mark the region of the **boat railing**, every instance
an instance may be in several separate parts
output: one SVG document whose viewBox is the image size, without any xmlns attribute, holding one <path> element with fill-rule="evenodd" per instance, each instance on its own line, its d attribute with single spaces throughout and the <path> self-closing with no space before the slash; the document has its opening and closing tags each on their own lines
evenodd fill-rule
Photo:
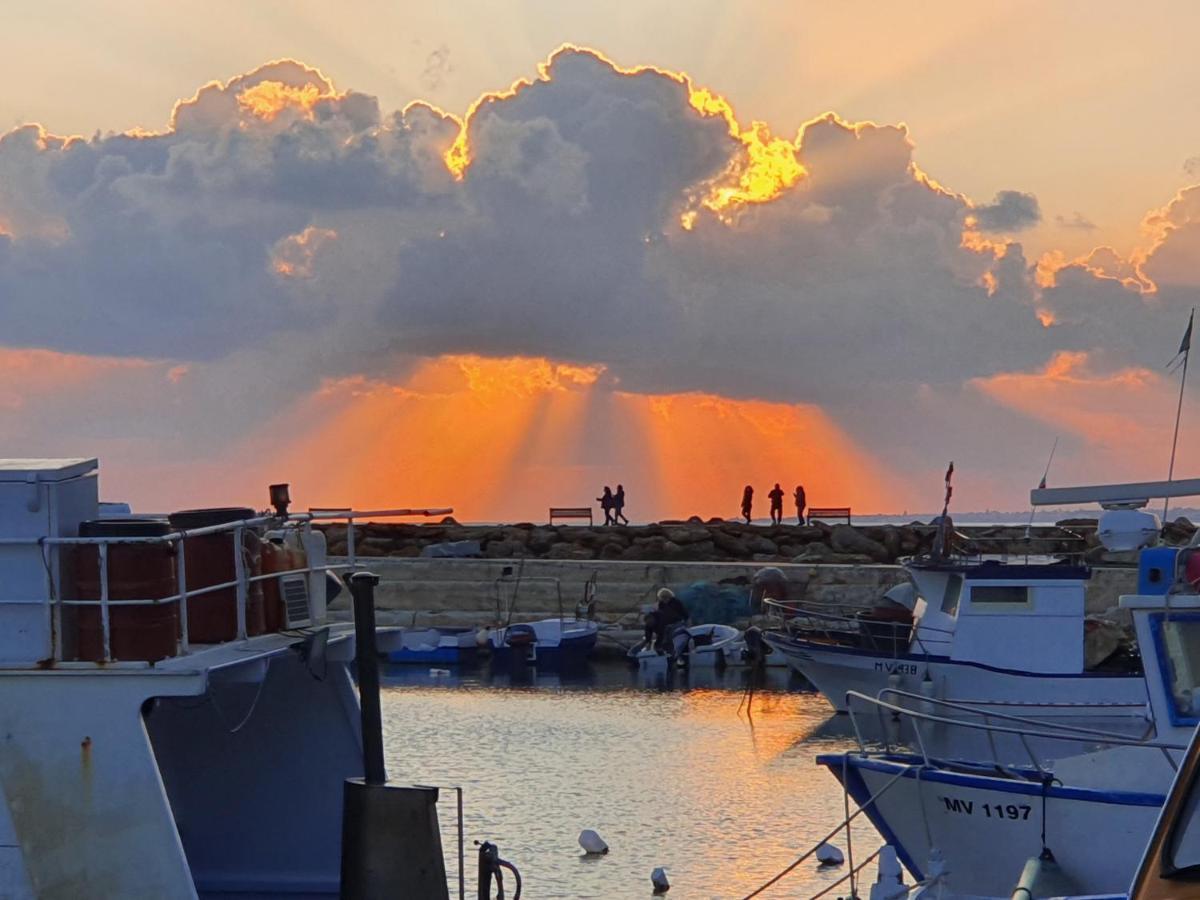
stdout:
<svg viewBox="0 0 1200 900">
<path fill-rule="evenodd" d="M 339 508 L 278 515 L 268 514 L 214 525 L 174 531 L 163 535 L 125 535 L 74 537 L 0 538 L 0 545 L 36 545 L 40 549 L 47 587 L 46 600 L 33 602 L 48 606 L 52 618 L 50 660 L 64 662 L 63 607 L 99 607 L 102 663 L 113 662 L 111 611 L 116 608 L 178 604 L 180 625 L 178 656 L 189 654 L 188 602 L 233 589 L 236 597 L 236 640 L 248 639 L 247 610 L 251 586 L 268 580 L 352 570 L 357 567 L 354 545 L 354 520 L 421 516 L 448 515 L 451 508 L 358 510 Z M 312 531 L 314 523 L 345 521 L 347 538 L 346 562 L 310 564 L 301 567 L 254 574 L 247 554 L 246 533 L 288 530 Z M 175 593 L 163 597 L 124 599 L 111 598 L 110 550 L 117 545 L 161 545 L 173 548 Z M 234 579 L 198 587 L 188 587 L 186 548 L 188 540 L 219 534 L 231 534 Z M 61 574 L 56 578 L 57 566 L 51 556 L 55 548 L 78 548 L 92 546 L 97 547 L 99 597 L 69 598 L 62 596 Z"/>
<path fill-rule="evenodd" d="M 1133 747 L 1160 751 L 1173 772 L 1179 764 L 1172 753 L 1183 754 L 1187 745 L 1122 733 L 997 712 L 969 703 L 944 700 L 894 688 L 885 688 L 874 697 L 855 691 L 847 691 L 846 706 L 860 751 L 870 752 L 870 743 L 865 738 L 859 719 L 862 707 L 867 707 L 877 717 L 884 753 L 893 752 L 886 718 L 909 723 L 924 766 L 934 766 L 936 757 L 929 752 L 923 726 L 941 726 L 985 733 L 991 753 L 990 767 L 1010 775 L 1010 767 L 1001 760 L 996 743 L 997 736 L 1006 735 L 1018 740 L 1032 767 L 1042 776 L 1049 774 L 1044 762 L 1029 743 L 1032 738 L 1092 746 Z M 938 709 L 968 715 L 974 718 L 957 717 L 933 711 Z M 885 697 L 913 703 L 926 708 L 915 708 L 900 702 L 889 702 Z M 1029 707 L 1052 708 L 1053 704 L 1030 703 Z"/>
<path fill-rule="evenodd" d="M 926 652 L 922 638 L 942 637 L 943 642 L 949 642 L 954 634 L 950 630 L 921 625 L 913 620 L 897 621 L 846 614 L 846 605 L 814 601 L 797 604 L 763 598 L 764 614 L 780 620 L 782 626 L 788 635 L 840 646 L 852 645 L 885 656 L 896 658 L 909 653 L 913 640 L 917 641 L 921 652 Z"/>
</svg>

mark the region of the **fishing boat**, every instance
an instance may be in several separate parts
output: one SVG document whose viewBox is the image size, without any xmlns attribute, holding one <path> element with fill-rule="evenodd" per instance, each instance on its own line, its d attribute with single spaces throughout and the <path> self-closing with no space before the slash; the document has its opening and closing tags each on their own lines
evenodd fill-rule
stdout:
<svg viewBox="0 0 1200 900">
<path fill-rule="evenodd" d="M 576 666 L 586 663 L 598 640 L 599 624 L 593 619 L 596 602 L 596 580 L 594 575 L 584 584 L 582 600 L 577 604 L 573 615 L 565 614 L 561 583 L 557 578 L 523 577 L 520 567 L 516 572 L 503 575 L 493 583 L 498 625 L 488 630 L 487 641 L 494 663 L 501 665 L 525 664 L 548 666 Z M 559 616 L 530 621 L 514 622 L 521 585 L 535 582 L 553 584 L 557 597 Z"/>
<path fill-rule="evenodd" d="M 326 560 L 321 520 L 355 521 L 356 513 L 289 513 L 286 485 L 272 486 L 272 512 L 232 508 L 187 511 L 170 517 L 100 516 L 97 460 L 93 458 L 0 460 L 0 781 L 0 895 L 7 898 L 336 896 L 339 892 L 344 781 L 364 773 L 363 734 L 351 666 L 355 650 L 353 626 L 329 622 L 330 573 L 346 569 Z M 374 516 L 447 511 L 383 510 Z"/>
<path fill-rule="evenodd" d="M 641 666 L 671 664 L 693 668 L 714 668 L 726 665 L 728 657 L 732 655 L 738 645 L 742 646 L 742 632 L 734 626 L 720 624 L 704 624 L 688 627 L 680 627 L 670 635 L 661 650 L 643 641 L 633 646 L 627 653 L 628 658 Z"/>
<path fill-rule="evenodd" d="M 475 661 L 479 654 L 478 631 L 473 626 L 454 627 L 403 628 L 391 644 L 385 655 L 388 662 L 400 664 L 413 663 L 461 664 Z"/>
<path fill-rule="evenodd" d="M 1141 554 L 1163 570 L 1158 578 L 1142 578 L 1143 593 L 1121 597 L 1120 606 L 1131 614 L 1143 657 L 1145 686 L 1153 727 L 1151 739 L 995 713 L 993 708 L 943 701 L 917 693 L 886 689 L 875 696 L 851 692 L 846 699 L 853 719 L 864 709 L 876 718 L 896 717 L 909 724 L 909 746 L 874 748 L 860 738 L 860 751 L 817 758 L 844 786 L 918 880 L 929 874 L 932 859 L 948 872 L 943 882 L 957 894 L 1008 897 L 1020 868 L 1041 857 L 1053 860 L 1059 891 L 1082 895 L 1113 894 L 1125 891 L 1200 717 L 1200 542 L 1178 551 L 1153 548 Z M 1086 499 L 1129 505 L 1130 497 L 1187 496 L 1200 490 L 1199 481 L 1077 488 L 1064 503 Z M 986 736 L 985 751 L 964 757 L 938 754 L 931 742 L 949 730 Z"/>
</svg>

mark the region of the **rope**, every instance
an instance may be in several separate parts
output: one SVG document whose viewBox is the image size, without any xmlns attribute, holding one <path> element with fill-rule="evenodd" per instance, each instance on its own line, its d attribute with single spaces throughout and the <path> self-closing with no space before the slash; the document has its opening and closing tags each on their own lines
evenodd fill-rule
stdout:
<svg viewBox="0 0 1200 900">
<path fill-rule="evenodd" d="M 874 794 L 852 814 L 839 824 L 815 845 L 780 872 L 755 890 L 745 896 L 742 900 L 750 900 L 762 893 L 779 881 L 811 856 L 824 844 L 844 828 L 848 830 L 850 822 L 854 820 L 895 784 L 913 766 L 906 766 L 899 771 L 878 791 Z"/>
<path fill-rule="evenodd" d="M 847 857 L 849 864 L 850 890 L 851 897 L 857 897 L 853 875 L 855 871 L 852 841 L 852 833 L 849 827 L 849 794 L 847 785 L 848 779 L 848 755 L 843 755 L 843 776 L 842 781 L 843 787 L 844 813 L 847 823 L 846 831 Z"/>
</svg>

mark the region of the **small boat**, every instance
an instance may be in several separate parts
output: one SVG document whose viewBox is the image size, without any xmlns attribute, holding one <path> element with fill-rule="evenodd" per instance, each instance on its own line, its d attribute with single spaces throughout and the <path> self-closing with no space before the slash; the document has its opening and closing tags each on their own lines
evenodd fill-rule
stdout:
<svg viewBox="0 0 1200 900">
<path fill-rule="evenodd" d="M 388 662 L 400 664 L 411 663 L 430 663 L 453 664 L 469 663 L 477 659 L 480 648 L 476 629 L 468 626 L 457 627 L 403 628 L 385 655 Z"/>
<path fill-rule="evenodd" d="M 492 628 L 487 634 L 494 662 L 502 663 L 524 663 L 536 665 L 563 666 L 582 663 L 587 660 L 597 641 L 600 626 L 595 621 L 568 617 L 558 617 Z"/>
<path fill-rule="evenodd" d="M 564 614 L 561 582 L 556 578 L 522 577 L 522 567 L 515 574 L 508 571 L 493 583 L 497 621 L 505 623 L 489 629 L 487 642 L 494 662 L 501 664 L 525 664 L 551 666 L 576 666 L 586 662 L 598 639 L 600 625 L 593 619 L 596 603 L 596 579 L 594 575 L 585 582 L 582 599 L 572 616 Z M 512 622 L 522 583 L 540 582 L 552 584 L 557 595 L 558 616 L 525 622 Z"/>
<path fill-rule="evenodd" d="M 692 668 L 713 668 L 726 665 L 728 657 L 741 642 L 742 634 L 736 627 L 723 624 L 705 624 L 676 629 L 668 638 L 665 652 L 648 645 L 643 641 L 630 649 L 626 655 L 641 666 L 661 664 L 665 662 Z"/>
</svg>

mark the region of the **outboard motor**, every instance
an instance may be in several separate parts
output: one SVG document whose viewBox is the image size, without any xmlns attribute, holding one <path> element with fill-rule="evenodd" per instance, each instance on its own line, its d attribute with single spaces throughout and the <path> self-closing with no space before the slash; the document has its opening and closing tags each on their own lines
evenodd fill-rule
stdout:
<svg viewBox="0 0 1200 900">
<path fill-rule="evenodd" d="M 536 630 L 530 625 L 524 624 L 509 625 L 505 631 L 504 643 L 513 651 L 513 659 L 531 660 L 534 656 L 537 640 Z"/>
</svg>

